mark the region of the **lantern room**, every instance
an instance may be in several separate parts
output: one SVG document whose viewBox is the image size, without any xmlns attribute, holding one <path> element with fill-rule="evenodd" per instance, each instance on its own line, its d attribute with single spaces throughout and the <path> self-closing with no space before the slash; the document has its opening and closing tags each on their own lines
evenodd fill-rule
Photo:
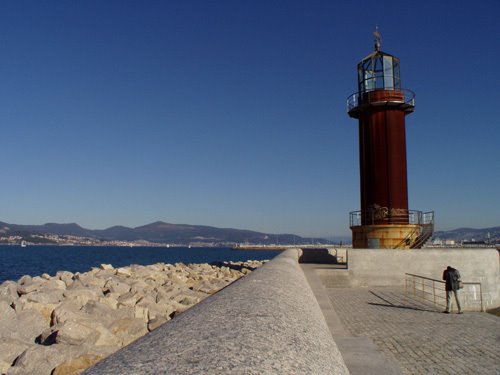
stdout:
<svg viewBox="0 0 500 375">
<path fill-rule="evenodd" d="M 400 66 L 399 59 L 389 54 L 376 50 L 361 61 L 358 65 L 358 92 L 362 95 L 364 93 L 376 90 L 399 90 L 401 86 L 400 81 Z"/>
</svg>

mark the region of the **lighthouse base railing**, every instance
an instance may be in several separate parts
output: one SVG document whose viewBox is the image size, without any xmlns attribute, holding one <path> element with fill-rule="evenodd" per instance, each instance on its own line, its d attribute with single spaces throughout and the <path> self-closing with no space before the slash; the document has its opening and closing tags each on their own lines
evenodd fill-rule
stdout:
<svg viewBox="0 0 500 375">
<path fill-rule="evenodd" d="M 366 212 L 360 211 L 355 211 L 350 213 L 350 225 L 353 235 L 353 248 L 387 248 L 410 249 L 421 248 L 432 236 L 434 229 L 434 213 L 411 210 L 402 212 L 404 210 L 367 210 Z"/>
</svg>

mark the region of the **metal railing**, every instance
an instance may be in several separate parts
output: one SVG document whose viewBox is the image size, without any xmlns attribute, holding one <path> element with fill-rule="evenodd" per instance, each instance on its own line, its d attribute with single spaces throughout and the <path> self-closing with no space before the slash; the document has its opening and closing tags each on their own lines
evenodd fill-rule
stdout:
<svg viewBox="0 0 500 375">
<path fill-rule="evenodd" d="M 442 308 L 446 308 L 446 297 L 445 282 L 443 281 L 408 273 L 405 273 L 405 290 L 406 294 L 412 296 L 417 299 L 433 303 L 434 305 Z M 462 309 L 470 311 L 484 311 L 483 300 L 482 296 L 481 283 L 469 282 L 464 282 L 464 288 L 459 291 L 459 296 L 462 307 Z M 452 303 L 452 310 L 456 308 L 456 304 Z"/>
<path fill-rule="evenodd" d="M 350 227 L 365 225 L 390 224 L 408 224 L 425 225 L 434 223 L 434 211 L 424 212 L 415 210 L 389 209 L 386 207 L 380 207 L 376 209 L 368 209 L 364 211 L 354 211 L 350 212 Z"/>
<path fill-rule="evenodd" d="M 404 89 L 389 90 L 385 89 L 382 91 L 390 91 L 399 92 L 403 94 L 401 100 L 393 99 L 389 100 L 380 98 L 375 95 L 369 95 L 378 90 L 373 90 L 361 93 L 358 92 L 354 93 L 347 98 L 347 113 L 354 109 L 360 105 L 366 105 L 384 103 L 390 102 L 391 103 L 398 103 L 405 104 L 411 106 L 415 106 L 415 94 L 412 90 Z"/>
</svg>

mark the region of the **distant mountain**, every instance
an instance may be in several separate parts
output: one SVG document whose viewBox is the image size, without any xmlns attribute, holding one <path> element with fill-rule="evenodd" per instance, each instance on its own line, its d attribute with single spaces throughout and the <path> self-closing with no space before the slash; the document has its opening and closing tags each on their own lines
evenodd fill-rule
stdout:
<svg viewBox="0 0 500 375">
<path fill-rule="evenodd" d="M 460 228 L 447 231 L 438 231 L 434 232 L 433 237 L 435 239 L 449 240 L 462 241 L 473 241 L 471 240 L 480 241 L 491 241 L 500 242 L 500 226 L 495 227 L 487 228 L 480 229 L 468 228 Z"/>
<path fill-rule="evenodd" d="M 228 228 L 220 228 L 208 226 L 180 224 L 172 224 L 159 221 L 150 224 L 133 228 L 122 226 L 115 226 L 101 230 L 92 230 L 84 228 L 75 223 L 65 224 L 48 223 L 43 225 L 19 225 L 0 222 L 0 234 L 18 235 L 25 236 L 33 234 L 72 236 L 85 237 L 110 241 L 131 241 L 144 240 L 152 242 L 186 244 L 195 242 L 212 243 L 243 243 L 262 244 L 285 243 L 305 243 L 311 241 L 292 234 L 270 234 L 247 230 Z M 312 239 L 317 242 L 322 239 Z"/>
</svg>

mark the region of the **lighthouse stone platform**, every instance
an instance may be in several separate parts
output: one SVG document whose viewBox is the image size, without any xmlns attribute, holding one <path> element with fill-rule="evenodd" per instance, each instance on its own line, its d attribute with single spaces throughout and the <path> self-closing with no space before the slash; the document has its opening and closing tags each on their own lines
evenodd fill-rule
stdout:
<svg viewBox="0 0 500 375">
<path fill-rule="evenodd" d="M 442 254 L 424 250 L 399 251 L 400 258 L 391 261 L 387 250 L 349 249 L 342 257 L 348 262 L 338 265 L 339 252 L 325 251 L 308 254 L 306 250 L 286 250 L 264 266 L 200 303 L 164 325 L 87 370 L 85 374 L 362 374 L 498 374 L 500 369 L 500 318 L 483 312 L 467 312 L 462 315 L 441 313 L 442 308 L 410 298 L 404 291 L 404 273 L 419 269 L 423 272 L 442 272 L 443 265 L 451 264 L 460 270 L 465 281 L 481 279 L 490 307 L 499 307 L 499 252 L 493 249 L 469 249 L 441 250 Z"/>
</svg>

